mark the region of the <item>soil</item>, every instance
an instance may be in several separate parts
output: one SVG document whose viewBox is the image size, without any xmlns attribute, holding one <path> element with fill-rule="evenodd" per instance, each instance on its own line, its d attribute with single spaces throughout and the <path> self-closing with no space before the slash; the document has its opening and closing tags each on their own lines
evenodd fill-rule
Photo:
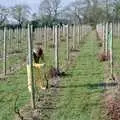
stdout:
<svg viewBox="0 0 120 120">
<path fill-rule="evenodd" d="M 120 92 L 119 94 L 120 88 L 120 84 L 119 86 L 120 82 L 119 84 L 120 78 L 120 76 L 116 75 L 115 74 L 116 81 L 113 82 L 117 83 L 116 86 L 115 86 L 109 90 L 105 93 L 105 105 L 107 112 L 107 114 L 106 114 L 108 118 L 108 120 L 120 120 Z"/>
</svg>

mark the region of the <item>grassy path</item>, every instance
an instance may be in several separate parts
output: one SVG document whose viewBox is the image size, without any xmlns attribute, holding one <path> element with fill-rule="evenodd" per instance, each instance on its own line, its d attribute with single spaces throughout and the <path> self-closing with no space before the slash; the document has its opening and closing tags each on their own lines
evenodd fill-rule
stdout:
<svg viewBox="0 0 120 120">
<path fill-rule="evenodd" d="M 96 34 L 97 33 L 93 32 L 86 38 L 88 39 L 86 43 L 82 48 L 81 46 L 80 54 L 77 59 L 76 61 L 69 70 L 68 72 L 69 76 L 66 77 L 61 80 L 59 97 L 58 98 L 56 106 L 57 107 L 54 111 L 51 117 L 51 120 L 103 120 L 102 115 L 102 108 L 101 103 L 102 95 L 104 90 L 103 87 L 99 86 L 99 83 L 102 83 L 104 80 L 104 69 L 103 64 L 98 61 L 97 58 L 97 54 L 99 50 L 96 39 Z"/>
</svg>

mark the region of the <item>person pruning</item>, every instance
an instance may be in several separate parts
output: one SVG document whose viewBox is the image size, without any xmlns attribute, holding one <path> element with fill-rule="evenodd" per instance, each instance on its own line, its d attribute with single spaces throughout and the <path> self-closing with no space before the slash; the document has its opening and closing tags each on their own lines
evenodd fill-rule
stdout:
<svg viewBox="0 0 120 120">
<path fill-rule="evenodd" d="M 45 69 L 44 56 L 42 48 L 38 47 L 40 48 L 34 49 L 33 50 L 33 62 L 34 74 L 33 75 L 35 79 L 35 86 L 37 90 L 41 89 L 46 90 L 44 89 L 48 88 L 48 81 L 45 73 Z M 30 93 L 32 88 L 31 81 L 29 78 L 30 74 L 31 74 L 29 68 L 29 64 L 27 64 L 27 68 L 28 82 L 28 89 Z M 40 61 L 41 63 L 42 64 L 39 63 Z"/>
</svg>

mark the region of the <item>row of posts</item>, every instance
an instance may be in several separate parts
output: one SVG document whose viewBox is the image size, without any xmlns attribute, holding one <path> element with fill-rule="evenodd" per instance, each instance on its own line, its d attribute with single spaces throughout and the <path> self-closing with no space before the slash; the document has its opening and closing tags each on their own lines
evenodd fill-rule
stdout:
<svg viewBox="0 0 120 120">
<path fill-rule="evenodd" d="M 44 42 L 43 45 L 44 49 L 47 49 L 47 43 L 51 35 L 52 34 L 49 34 L 48 30 L 51 31 L 51 32 L 53 35 L 51 39 L 53 39 L 53 44 L 58 47 L 55 47 L 55 66 L 58 70 L 59 68 L 59 57 L 58 53 L 59 53 L 58 51 L 61 32 L 63 36 L 63 39 L 67 40 L 66 41 L 66 46 L 67 44 L 66 48 L 67 54 L 67 60 L 69 60 L 70 44 L 69 46 L 70 42 L 70 35 L 72 38 L 72 49 L 76 49 L 76 41 L 78 41 L 77 44 L 78 45 L 80 44 L 80 40 L 81 42 L 83 36 L 87 34 L 87 32 L 91 31 L 89 26 L 81 25 L 72 25 L 74 26 L 66 25 L 62 26 L 64 27 L 53 26 L 53 28 L 47 28 L 49 27 L 42 28 L 38 28 L 34 30 L 34 33 L 32 28 L 32 30 L 31 30 L 35 35 L 35 39 L 39 41 Z M 23 29 L 18 29 L 18 27 L 15 31 L 15 36 L 17 41 L 14 44 L 13 39 L 13 33 L 14 33 L 13 31 L 9 29 L 7 30 L 6 26 L 3 31 L 4 32 L 3 39 L 4 39 L 3 44 L 4 44 L 3 47 L 3 72 L 5 76 L 7 73 L 7 63 L 6 65 L 7 59 L 7 53 L 8 49 L 7 51 L 8 37 L 9 39 L 9 43 L 10 41 L 9 45 L 10 47 L 13 46 L 13 48 L 17 46 L 18 44 L 18 51 L 21 47 L 20 44 L 22 40 L 25 41 L 26 41 L 27 37 L 26 32 L 27 34 L 27 30 L 22 28 Z M 43 35 L 44 37 L 44 38 L 42 37 Z M 78 37 L 78 38 L 76 37 L 77 35 Z M 7 34 L 8 33 L 10 34 Z M 26 48 L 27 50 L 27 47 Z"/>
<path fill-rule="evenodd" d="M 113 76 L 113 23 L 111 22 L 108 22 L 104 23 L 97 25 L 97 32 L 99 36 L 103 42 L 103 51 L 108 59 L 109 56 L 110 60 L 109 58 L 110 66 L 110 73 L 112 78 Z"/>
<path fill-rule="evenodd" d="M 33 85 L 32 86 L 31 98 L 32 104 L 31 104 L 33 109 L 34 107 L 35 109 L 35 98 L 34 83 L 32 71 L 32 54 L 31 52 L 32 48 L 33 44 L 32 46 L 32 41 L 30 35 L 31 37 L 30 32 L 31 31 L 33 30 L 30 30 L 30 26 L 28 24 L 28 48 L 29 52 L 28 50 L 29 56 L 29 63 L 31 67 L 31 81 Z M 59 69 L 59 51 L 58 47 L 59 49 L 60 30 L 58 26 L 54 26 L 53 29 L 53 40 L 55 47 L 54 49 L 55 51 L 54 55 L 55 59 L 55 67 L 58 71 Z M 67 57 L 68 62 L 69 60 L 69 53 L 70 49 L 69 42 L 70 44 L 69 38 L 70 34 L 69 36 L 70 28 L 70 26 L 68 25 L 67 24 L 63 30 L 64 32 L 63 31 L 65 38 L 66 36 L 66 41 Z M 45 38 L 44 43 L 46 49 L 47 46 L 47 40 L 49 36 L 46 35 L 46 32 L 44 34 L 45 34 L 44 36 Z M 79 39 L 78 38 L 79 44 L 81 39 L 82 41 L 82 37 L 80 33 L 80 26 L 78 31 Z M 73 39 L 74 37 L 73 42 L 74 43 L 76 39 L 75 40 L 76 35 L 75 37 L 76 32 L 74 31 L 75 29 L 74 27 L 73 32 Z M 89 26 L 87 30 L 86 28 L 87 32 L 86 33 L 90 31 L 90 27 Z M 40 36 L 42 35 L 38 34 L 36 34 Z M 74 45 L 73 48 L 75 47 L 75 44 L 72 45 Z M 45 31 L 47 31 L 46 27 L 45 30 Z M 39 29 L 38 31 L 40 31 Z M 81 38 L 79 37 L 81 36 Z"/>
<path fill-rule="evenodd" d="M 61 30 L 63 35 L 63 36 L 66 41 L 67 57 L 67 61 L 69 61 L 70 55 L 69 57 L 70 47 L 70 35 L 72 38 L 72 49 L 76 49 L 76 42 L 78 39 L 78 45 L 80 45 L 80 42 L 83 38 L 91 29 L 89 26 L 77 25 L 72 26 L 66 25 L 65 26 L 61 28 L 57 26 L 54 26 L 51 30 L 53 34 L 52 39 L 53 39 L 53 43 L 55 46 L 54 51 L 55 51 L 54 55 L 55 59 L 55 67 L 58 71 L 59 67 L 59 42 L 61 35 L 60 37 Z M 26 32 L 27 31 L 27 33 L 27 35 L 24 35 L 23 38 L 22 39 L 21 34 L 18 28 L 16 31 L 17 31 L 17 35 L 16 36 L 18 40 L 24 39 L 26 42 L 26 38 L 27 38 L 28 41 L 25 43 L 27 43 L 28 54 L 29 62 L 31 69 L 31 77 L 32 87 L 31 98 L 32 104 L 32 108 L 35 108 L 35 98 L 34 83 L 33 76 L 32 61 L 32 57 L 33 41 L 33 33 L 38 40 L 39 37 L 39 41 L 43 41 L 44 42 L 44 49 L 47 49 L 47 44 L 48 40 L 51 35 L 52 34 L 48 34 L 47 30 L 49 29 L 46 27 L 44 29 L 44 33 L 40 32 L 37 32 L 40 34 L 36 34 L 37 30 L 42 31 L 42 27 L 41 29 L 37 29 L 33 30 L 33 26 L 28 24 L 27 30 L 25 28 L 25 30 L 22 30 L 25 31 L 25 33 L 24 32 L 21 33 L 23 33 L 26 34 Z M 6 27 L 4 27 L 4 31 L 3 40 L 4 38 L 3 47 L 3 72 L 6 77 L 7 71 L 6 63 L 7 61 L 7 41 L 7 31 Z M 76 37 L 76 33 L 78 33 L 78 38 Z M 44 39 L 45 40 L 43 40 L 42 35 L 43 33 Z M 11 44 L 15 44 L 13 43 L 11 42 Z M 13 34 L 9 35 L 12 36 L 12 35 Z M 27 37 L 25 38 L 24 38 L 25 36 Z"/>
</svg>

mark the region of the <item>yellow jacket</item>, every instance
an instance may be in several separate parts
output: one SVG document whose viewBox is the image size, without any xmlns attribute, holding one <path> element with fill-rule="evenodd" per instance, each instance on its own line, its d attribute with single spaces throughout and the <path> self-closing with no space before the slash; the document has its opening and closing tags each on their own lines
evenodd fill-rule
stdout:
<svg viewBox="0 0 120 120">
<path fill-rule="evenodd" d="M 45 87 L 45 77 L 44 73 L 45 75 L 44 71 L 45 73 L 44 68 L 45 66 L 44 62 L 43 64 L 39 64 L 33 63 L 34 71 L 35 74 L 33 74 L 35 81 L 35 88 L 37 89 L 41 89 L 39 88 L 44 89 L 45 89 L 44 85 Z M 32 86 L 32 80 L 30 79 L 31 77 L 30 76 L 31 74 L 30 65 L 27 65 L 27 69 L 28 83 L 28 88 L 29 92 L 31 92 Z"/>
</svg>

